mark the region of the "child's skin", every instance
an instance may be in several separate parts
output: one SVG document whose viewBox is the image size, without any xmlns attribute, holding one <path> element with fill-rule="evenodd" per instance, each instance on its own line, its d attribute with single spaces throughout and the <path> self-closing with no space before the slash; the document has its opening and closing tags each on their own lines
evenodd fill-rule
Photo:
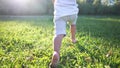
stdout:
<svg viewBox="0 0 120 68">
<path fill-rule="evenodd" d="M 51 64 L 53 67 L 54 68 L 54 66 L 56 66 L 59 61 L 60 57 L 60 49 L 62 41 L 63 37 L 64 39 L 65 34 L 58 34 L 60 35 L 55 35 L 53 40 L 54 50 L 51 62 Z M 76 24 L 70 24 L 71 38 L 71 42 L 76 43 L 77 41 L 75 37 L 76 31 Z M 55 0 L 52 0 L 54 5 L 55 1 Z"/>
<path fill-rule="evenodd" d="M 53 40 L 54 44 L 54 52 L 52 58 L 52 62 L 51 62 L 53 65 L 58 63 L 60 56 L 60 50 L 62 39 L 64 38 L 64 34 L 61 34 L 55 37 L 54 38 L 54 42 Z M 71 38 L 73 43 L 77 42 L 75 38 L 76 26 L 77 25 L 71 25 Z"/>
</svg>

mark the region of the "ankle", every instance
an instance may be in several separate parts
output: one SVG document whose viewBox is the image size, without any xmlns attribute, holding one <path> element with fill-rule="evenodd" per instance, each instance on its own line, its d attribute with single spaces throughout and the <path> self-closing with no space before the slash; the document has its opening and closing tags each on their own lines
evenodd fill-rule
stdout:
<svg viewBox="0 0 120 68">
<path fill-rule="evenodd" d="M 76 43 L 78 41 L 76 39 L 72 39 L 72 43 Z"/>
</svg>

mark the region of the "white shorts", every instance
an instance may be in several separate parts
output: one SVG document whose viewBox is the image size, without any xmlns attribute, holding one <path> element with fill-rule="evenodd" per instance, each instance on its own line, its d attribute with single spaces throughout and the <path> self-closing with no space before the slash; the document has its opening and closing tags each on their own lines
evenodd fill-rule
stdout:
<svg viewBox="0 0 120 68">
<path fill-rule="evenodd" d="M 62 34 L 66 35 L 66 27 L 67 21 L 71 26 L 72 24 L 76 25 L 77 18 L 77 14 L 73 14 L 75 15 L 70 15 L 57 18 L 54 18 L 54 27 L 55 31 L 53 32 L 55 32 L 55 36 L 60 35 L 58 34 Z"/>
</svg>

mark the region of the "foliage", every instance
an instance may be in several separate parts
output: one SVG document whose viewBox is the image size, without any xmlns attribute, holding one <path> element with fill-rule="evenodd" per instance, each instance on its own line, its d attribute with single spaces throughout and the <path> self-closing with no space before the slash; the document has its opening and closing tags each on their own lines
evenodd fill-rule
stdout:
<svg viewBox="0 0 120 68">
<path fill-rule="evenodd" d="M 13 2 L 4 0 L 0 0 L 0 15 L 52 15 L 53 13 L 53 7 L 52 0 L 37 0 L 31 1 L 24 3 L 21 3 L 21 5 L 18 1 L 18 4 L 16 2 L 15 4 L 13 0 Z M 78 0 L 77 1 L 79 6 L 79 10 L 80 10 L 79 14 L 94 15 L 120 15 L 120 11 L 119 13 L 120 9 L 119 9 L 120 7 L 120 1 L 118 0 L 113 0 L 114 1 L 112 5 L 111 6 L 109 2 L 112 0 Z M 103 3 L 100 1 L 104 1 Z M 17 4 L 17 6 L 15 6 L 16 4 Z M 22 1 L 24 2 L 24 0 Z"/>
<path fill-rule="evenodd" d="M 115 4 L 113 5 L 109 5 L 108 1 L 110 0 L 105 0 L 105 3 L 101 3 L 101 0 L 89 0 L 91 1 L 87 0 L 86 1 L 78 0 L 78 1 L 80 11 L 79 14 L 88 14 L 97 15 L 95 14 L 100 15 L 120 15 L 120 11 L 119 13 L 120 9 L 119 10 L 120 6 L 120 2 L 119 1 L 115 1 Z"/>
<path fill-rule="evenodd" d="M 110 17 L 104 16 L 79 16 L 78 19 L 77 26 L 77 30 L 76 37 L 78 40 L 79 41 L 75 44 L 71 43 L 70 40 L 70 31 L 68 30 L 69 26 L 67 29 L 67 35 L 63 40 L 60 53 L 61 55 L 60 61 L 59 68 L 85 68 L 119 68 L 120 66 L 120 40 L 120 17 L 116 17 L 114 16 Z M 31 19 L 31 18 L 24 17 L 24 19 L 18 18 L 19 19 L 14 18 L 8 19 L 1 19 L 0 22 L 0 68 L 47 68 L 50 62 L 53 50 L 52 48 L 53 28 L 52 18 L 50 17 L 40 17 L 36 18 L 36 17 Z"/>
</svg>

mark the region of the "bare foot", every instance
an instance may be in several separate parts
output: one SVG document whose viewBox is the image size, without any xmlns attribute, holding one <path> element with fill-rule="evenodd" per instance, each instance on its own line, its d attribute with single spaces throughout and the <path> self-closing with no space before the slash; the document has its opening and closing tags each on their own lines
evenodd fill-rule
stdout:
<svg viewBox="0 0 120 68">
<path fill-rule="evenodd" d="M 57 68 L 57 66 L 59 59 L 59 54 L 56 52 L 54 52 L 52 59 L 52 61 L 49 66 L 49 68 Z"/>
<path fill-rule="evenodd" d="M 54 64 L 50 63 L 49 68 L 57 68 L 57 65 L 52 65 Z"/>
<path fill-rule="evenodd" d="M 72 40 L 72 43 L 76 43 L 78 41 L 76 40 Z"/>
</svg>

